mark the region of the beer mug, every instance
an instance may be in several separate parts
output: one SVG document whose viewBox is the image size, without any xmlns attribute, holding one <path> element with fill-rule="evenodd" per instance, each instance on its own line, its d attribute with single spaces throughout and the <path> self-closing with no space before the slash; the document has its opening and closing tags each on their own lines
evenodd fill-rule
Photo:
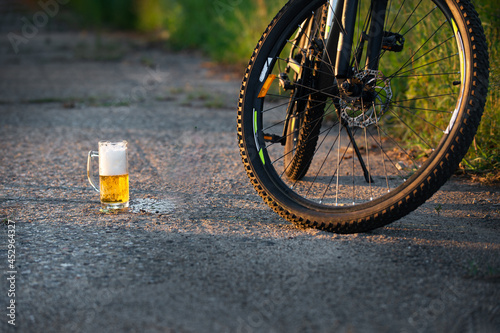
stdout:
<svg viewBox="0 0 500 333">
<path fill-rule="evenodd" d="M 128 150 L 127 141 L 114 142 L 106 141 L 99 141 L 99 151 L 90 151 L 88 155 L 87 174 L 89 182 L 94 189 L 100 193 L 101 211 L 113 211 L 123 209 L 129 207 L 129 186 L 128 163 L 127 156 Z M 92 162 L 94 157 L 98 157 L 99 163 L 99 189 L 93 181 Z"/>
</svg>

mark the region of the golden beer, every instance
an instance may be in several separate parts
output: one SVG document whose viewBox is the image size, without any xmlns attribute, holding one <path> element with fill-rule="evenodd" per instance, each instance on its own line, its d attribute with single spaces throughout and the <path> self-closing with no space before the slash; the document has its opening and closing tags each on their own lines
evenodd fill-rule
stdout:
<svg viewBox="0 0 500 333">
<path fill-rule="evenodd" d="M 129 184 L 128 161 L 127 155 L 128 149 L 126 141 L 113 142 L 107 141 L 99 141 L 99 151 L 90 151 L 88 156 L 87 167 L 87 173 L 88 179 L 92 187 L 98 192 L 100 192 L 101 212 L 105 212 L 118 211 L 129 207 Z M 99 185 L 97 188 L 92 179 L 92 158 L 99 158 Z"/>
<path fill-rule="evenodd" d="M 115 204 L 120 205 L 127 204 L 129 200 L 129 174 L 124 174 L 126 175 L 99 176 L 100 180 L 100 199 L 102 204 L 107 205 L 111 205 Z"/>
</svg>

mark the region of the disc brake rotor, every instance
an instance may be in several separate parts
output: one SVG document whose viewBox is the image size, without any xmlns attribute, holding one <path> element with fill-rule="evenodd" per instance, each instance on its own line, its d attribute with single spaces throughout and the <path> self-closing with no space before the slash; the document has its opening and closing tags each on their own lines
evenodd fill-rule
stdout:
<svg viewBox="0 0 500 333">
<path fill-rule="evenodd" d="M 369 70 L 364 70 L 355 74 L 353 78 L 362 82 L 366 82 L 364 86 L 366 90 L 361 96 L 347 99 L 342 99 L 340 103 L 342 119 L 347 123 L 349 127 L 354 127 L 365 128 L 378 122 L 383 115 L 387 112 L 392 96 L 392 91 L 389 79 L 384 76 L 381 71 Z M 368 102 L 364 101 L 363 94 L 374 94 L 373 100 Z"/>
</svg>

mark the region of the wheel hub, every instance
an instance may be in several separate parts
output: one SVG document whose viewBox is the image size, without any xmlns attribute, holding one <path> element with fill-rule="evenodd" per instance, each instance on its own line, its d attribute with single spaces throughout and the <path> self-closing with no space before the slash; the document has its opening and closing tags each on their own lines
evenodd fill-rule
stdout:
<svg viewBox="0 0 500 333">
<path fill-rule="evenodd" d="M 392 96 L 392 91 L 389 79 L 384 76 L 381 71 L 369 70 L 364 70 L 355 74 L 351 80 L 342 82 L 341 89 L 340 112 L 342 119 L 346 122 L 349 127 L 354 127 L 365 128 L 378 122 L 383 115 L 387 112 Z"/>
</svg>

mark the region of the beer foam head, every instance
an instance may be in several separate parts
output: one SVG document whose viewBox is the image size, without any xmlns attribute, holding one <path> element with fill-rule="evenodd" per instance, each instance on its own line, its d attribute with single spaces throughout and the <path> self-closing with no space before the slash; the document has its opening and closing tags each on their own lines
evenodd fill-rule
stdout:
<svg viewBox="0 0 500 333">
<path fill-rule="evenodd" d="M 110 143 L 106 143 L 99 146 L 99 175 L 104 176 L 123 175 L 128 173 L 127 160 L 127 150 L 126 145 L 122 144 L 119 145 Z"/>
</svg>

